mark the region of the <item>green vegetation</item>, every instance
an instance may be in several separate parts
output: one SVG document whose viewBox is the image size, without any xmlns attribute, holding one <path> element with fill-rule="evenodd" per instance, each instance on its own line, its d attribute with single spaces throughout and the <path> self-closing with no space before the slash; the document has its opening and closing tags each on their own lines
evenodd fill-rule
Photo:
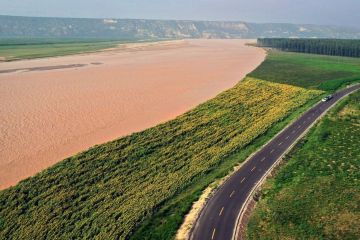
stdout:
<svg viewBox="0 0 360 240">
<path fill-rule="evenodd" d="M 356 57 L 360 57 L 360 40 L 346 39 L 300 39 L 278 38 L 261 38 L 257 40 L 260 47 L 267 47 L 279 49 L 285 51 L 309 53 L 338 56 Z"/>
<path fill-rule="evenodd" d="M 360 59 L 356 58 L 329 56 L 325 56 L 308 54 L 294 53 L 290 53 L 275 51 L 270 51 L 268 57 L 262 65 L 249 75 L 250 76 L 261 79 L 274 82 L 288 84 L 302 87 L 310 89 L 318 89 L 328 91 L 334 91 L 344 85 L 360 81 Z"/>
<path fill-rule="evenodd" d="M 233 153 L 223 157 L 219 162 L 217 166 L 211 169 L 205 174 L 188 186 L 179 194 L 165 202 L 163 206 L 152 216 L 148 217 L 136 232 L 132 235 L 132 239 L 170 239 L 174 237 L 176 231 L 183 221 L 183 216 L 189 211 L 192 204 L 195 201 L 199 198 L 202 192 L 209 184 L 213 183 L 215 179 L 219 179 L 227 175 L 232 171 L 234 166 L 244 161 L 248 156 L 266 143 L 270 139 L 280 131 L 291 121 L 297 117 L 301 113 L 313 105 L 317 98 L 314 98 L 294 111 L 289 115 L 278 121 L 265 132 L 258 137 L 254 139 L 251 143 L 237 149 Z M 257 89 L 252 93 L 256 94 Z"/>
<path fill-rule="evenodd" d="M 35 176 L 23 181 L 16 186 L 0 192 L 0 239 L 33 238 L 54 238 L 58 239 L 83 238 L 111 239 L 116 238 L 151 239 L 167 239 L 172 238 L 192 204 L 206 187 L 216 179 L 224 176 L 278 132 L 288 123 L 295 118 L 321 97 L 322 91 L 294 86 L 303 72 L 309 72 L 306 67 L 312 68 L 312 64 L 305 64 L 299 68 L 293 63 L 292 73 L 295 77 L 292 82 L 292 75 L 277 66 L 283 66 L 289 59 L 288 53 L 271 52 L 265 62 L 249 77 L 239 83 L 233 88 L 174 120 L 147 130 L 98 146 L 63 161 Z M 323 77 L 321 82 L 313 83 L 317 73 L 307 80 L 303 79 L 301 85 L 315 87 L 332 79 L 333 66 L 322 70 L 327 77 Z M 323 63 L 319 56 L 294 54 L 290 57 L 294 63 L 298 57 L 300 62 L 305 59 L 310 62 Z M 349 59 L 347 63 L 338 63 L 348 71 L 341 76 L 345 78 L 353 77 L 352 73 L 359 66 Z M 270 68 L 268 64 L 273 64 L 274 58 L 277 64 Z M 254 76 L 262 73 L 264 78 Z"/>
<path fill-rule="evenodd" d="M 286 158 L 286 162 L 277 173 L 275 177 L 269 180 L 262 191 L 263 195 L 252 216 L 249 224 L 248 233 L 248 239 L 360 239 L 360 154 L 360 92 L 358 91 L 338 104 Z"/>
<path fill-rule="evenodd" d="M 101 42 L 97 41 L 91 42 L 71 42 L 73 41 L 65 42 L 60 42 L 58 43 L 54 42 L 50 42 L 27 44 L 20 44 L 17 42 L 11 44 L 7 41 L 0 44 L 0 61 L 2 57 L 6 61 L 10 61 L 22 59 L 27 59 L 59 56 L 68 55 L 86 52 L 91 52 L 114 47 L 120 43 L 115 41 Z"/>
<path fill-rule="evenodd" d="M 23 59 L 28 59 L 48 57 L 52 57 L 84 53 L 93 52 L 110 48 L 114 48 L 120 44 L 147 42 L 155 42 L 167 40 L 172 40 L 170 39 L 121 39 L 123 40 L 116 39 L 112 39 L 90 38 L 86 39 L 82 38 L 5 38 L 0 40 L 0 61 L 11 61 Z"/>
</svg>

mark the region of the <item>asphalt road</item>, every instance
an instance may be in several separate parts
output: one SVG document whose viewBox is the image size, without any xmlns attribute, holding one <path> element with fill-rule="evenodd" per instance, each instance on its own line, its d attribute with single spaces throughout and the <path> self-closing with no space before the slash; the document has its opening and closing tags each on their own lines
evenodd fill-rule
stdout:
<svg viewBox="0 0 360 240">
<path fill-rule="evenodd" d="M 356 90 L 360 89 L 360 84 L 344 89 L 334 94 L 332 99 L 326 102 L 321 102 L 317 104 L 312 108 L 306 112 L 298 119 L 290 125 L 255 154 L 217 190 L 212 198 L 207 203 L 193 229 L 191 235 L 191 240 L 228 240 L 232 239 L 234 230 L 239 213 L 249 194 L 251 194 L 252 190 L 257 183 L 275 163 L 301 136 L 321 115 L 343 97 Z"/>
</svg>

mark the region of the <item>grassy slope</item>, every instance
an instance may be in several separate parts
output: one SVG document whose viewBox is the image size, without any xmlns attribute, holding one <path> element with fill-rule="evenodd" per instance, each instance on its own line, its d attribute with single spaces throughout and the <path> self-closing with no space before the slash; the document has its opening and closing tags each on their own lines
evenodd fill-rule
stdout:
<svg viewBox="0 0 360 240">
<path fill-rule="evenodd" d="M 0 237 L 36 236 L 40 238 L 45 236 L 52 237 L 94 237 L 105 238 L 117 236 L 129 236 L 140 223 L 142 223 L 132 238 L 164 239 L 173 236 L 184 215 L 204 188 L 215 179 L 228 173 L 235 164 L 239 163 L 310 105 L 309 99 L 314 97 L 314 93 L 303 89 L 249 78 L 228 91 L 174 120 L 156 127 L 91 149 L 64 161 L 34 177 L 22 182 L 15 187 L 0 192 Z M 277 68 L 267 69 L 278 73 L 278 79 L 284 79 L 292 75 L 299 75 L 304 69 L 293 66 L 290 75 L 284 76 L 284 72 Z M 272 61 L 272 53 L 260 69 Z M 314 72 L 312 79 L 316 79 L 318 72 Z M 323 81 L 332 79 L 331 73 Z M 352 68 L 347 75 L 352 76 Z M 296 58 L 304 55 L 292 55 Z M 315 58 L 310 55 L 307 60 Z"/>
<path fill-rule="evenodd" d="M 287 161 L 274 178 L 267 183 L 263 191 L 264 197 L 257 206 L 250 222 L 248 231 L 249 239 L 360 239 L 360 147 L 360 91 L 338 104 L 305 139 L 287 158 Z"/>
</svg>

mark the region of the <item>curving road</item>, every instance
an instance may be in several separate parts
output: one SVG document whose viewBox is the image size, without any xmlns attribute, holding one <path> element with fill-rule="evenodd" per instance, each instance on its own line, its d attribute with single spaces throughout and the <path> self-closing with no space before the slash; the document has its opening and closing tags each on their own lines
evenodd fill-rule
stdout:
<svg viewBox="0 0 360 240">
<path fill-rule="evenodd" d="M 306 112 L 298 119 L 286 128 L 255 154 L 235 173 L 219 188 L 208 202 L 202 211 L 192 231 L 190 239 L 195 240 L 228 240 L 232 239 L 238 216 L 243 205 L 255 186 L 280 157 L 306 132 L 319 117 L 343 97 L 359 89 L 360 89 L 360 84 L 358 84 L 342 90 L 334 94 L 332 99 L 326 102 L 321 102 L 317 104 L 312 108 Z"/>
</svg>

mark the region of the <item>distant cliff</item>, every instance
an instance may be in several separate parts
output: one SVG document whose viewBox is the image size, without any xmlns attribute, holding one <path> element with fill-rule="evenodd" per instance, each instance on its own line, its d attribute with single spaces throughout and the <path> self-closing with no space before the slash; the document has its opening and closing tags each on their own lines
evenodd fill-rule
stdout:
<svg viewBox="0 0 360 240">
<path fill-rule="evenodd" d="M 91 38 L 114 39 L 141 39 L 182 38 L 247 38 L 270 37 L 289 38 L 287 37 L 300 38 L 360 38 L 360 30 L 342 27 L 294 24 L 282 24 L 266 23 L 262 24 L 242 22 L 204 21 L 151 20 L 121 19 L 91 19 L 57 18 L 23 17 L 4 16 L 0 16 L 0 38 L 27 37 L 60 38 Z"/>
</svg>

